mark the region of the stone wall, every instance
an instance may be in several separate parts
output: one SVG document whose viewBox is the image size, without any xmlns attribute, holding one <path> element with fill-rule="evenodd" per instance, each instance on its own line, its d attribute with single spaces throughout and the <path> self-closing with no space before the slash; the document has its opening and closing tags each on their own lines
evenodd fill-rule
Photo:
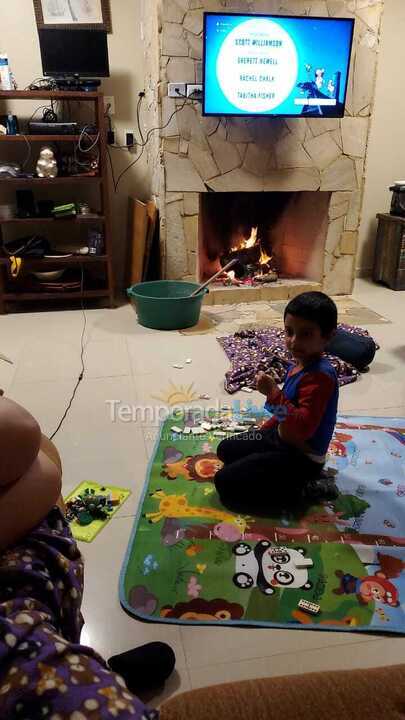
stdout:
<svg viewBox="0 0 405 720">
<path fill-rule="evenodd" d="M 209 191 L 278 191 L 320 190 L 331 191 L 330 222 L 326 243 L 323 288 L 331 294 L 350 293 L 353 285 L 369 128 L 372 109 L 379 43 L 379 32 L 383 3 L 376 0 L 164 0 L 158 4 L 159 30 L 160 75 L 158 81 L 161 124 L 166 126 L 160 133 L 158 154 L 156 146 L 150 160 L 162 174 L 157 191 L 162 221 L 162 246 L 166 278 L 195 278 L 198 242 L 198 193 Z M 346 117 L 342 119 L 202 118 L 200 104 L 167 98 L 167 82 L 201 82 L 203 10 L 210 11 L 251 12 L 300 15 L 354 17 L 356 22 L 347 100 Z M 155 0 L 148 7 L 155 9 Z"/>
</svg>

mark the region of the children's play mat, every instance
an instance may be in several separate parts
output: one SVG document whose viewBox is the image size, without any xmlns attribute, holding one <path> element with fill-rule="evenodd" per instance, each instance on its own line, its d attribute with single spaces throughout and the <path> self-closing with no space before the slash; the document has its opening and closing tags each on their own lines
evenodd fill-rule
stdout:
<svg viewBox="0 0 405 720">
<path fill-rule="evenodd" d="M 339 417 L 327 464 L 338 471 L 336 479 L 340 494 L 337 500 L 312 507 L 299 520 L 285 511 L 281 516 L 270 518 L 237 515 L 221 506 L 212 478 L 221 464 L 214 451 L 224 435 L 224 413 L 220 413 L 201 428 L 189 418 L 187 422 L 169 418 L 163 424 L 149 470 L 139 516 L 136 520 L 121 576 L 121 602 L 128 612 L 140 619 L 181 624 L 229 624 L 405 633 L 405 420 L 392 418 Z M 249 421 L 243 414 L 237 419 L 227 417 L 229 423 L 239 424 Z M 269 482 L 282 482 L 283 478 L 269 478 Z M 245 491 L 249 493 L 249 477 Z"/>
</svg>

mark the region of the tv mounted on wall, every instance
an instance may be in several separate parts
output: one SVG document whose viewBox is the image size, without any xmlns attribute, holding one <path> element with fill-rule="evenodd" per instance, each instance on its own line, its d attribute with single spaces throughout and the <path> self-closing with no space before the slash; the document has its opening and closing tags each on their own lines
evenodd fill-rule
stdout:
<svg viewBox="0 0 405 720">
<path fill-rule="evenodd" d="M 321 117 L 336 118 L 344 116 L 354 25 L 354 19 L 211 13 L 204 13 L 204 72 L 203 115 L 302 117 Z"/>
</svg>

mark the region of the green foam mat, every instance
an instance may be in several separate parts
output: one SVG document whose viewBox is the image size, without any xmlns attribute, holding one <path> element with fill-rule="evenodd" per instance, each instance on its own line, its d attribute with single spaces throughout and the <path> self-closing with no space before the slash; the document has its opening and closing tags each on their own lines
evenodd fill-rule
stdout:
<svg viewBox="0 0 405 720">
<path fill-rule="evenodd" d="M 239 516 L 222 507 L 212 480 L 219 463 L 215 453 L 219 440 L 211 430 L 200 436 L 175 432 L 171 428 L 180 424 L 169 418 L 163 423 L 149 469 L 140 508 L 121 573 L 120 600 L 125 609 L 136 618 L 179 624 L 228 624 L 336 630 L 404 633 L 405 615 L 401 603 L 405 602 L 405 497 L 404 464 L 405 420 L 392 418 L 339 417 L 330 451 L 329 466 L 335 467 L 340 494 L 337 500 L 312 507 L 299 519 L 288 513 L 272 518 Z"/>
</svg>

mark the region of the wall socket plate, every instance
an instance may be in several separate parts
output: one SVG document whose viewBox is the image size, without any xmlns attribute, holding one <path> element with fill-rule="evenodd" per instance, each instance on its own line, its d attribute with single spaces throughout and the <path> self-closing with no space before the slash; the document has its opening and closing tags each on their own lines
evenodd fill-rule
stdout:
<svg viewBox="0 0 405 720">
<path fill-rule="evenodd" d="M 187 97 L 193 98 L 198 100 L 202 98 L 203 89 L 203 85 L 201 84 L 187 84 Z"/>
<path fill-rule="evenodd" d="M 108 109 L 110 115 L 115 115 L 115 97 L 113 96 L 104 96 L 104 108 L 106 112 L 108 107 Z"/>
<path fill-rule="evenodd" d="M 168 97 L 173 98 L 178 98 L 186 95 L 186 83 L 177 83 L 172 82 L 168 83 Z"/>
</svg>

